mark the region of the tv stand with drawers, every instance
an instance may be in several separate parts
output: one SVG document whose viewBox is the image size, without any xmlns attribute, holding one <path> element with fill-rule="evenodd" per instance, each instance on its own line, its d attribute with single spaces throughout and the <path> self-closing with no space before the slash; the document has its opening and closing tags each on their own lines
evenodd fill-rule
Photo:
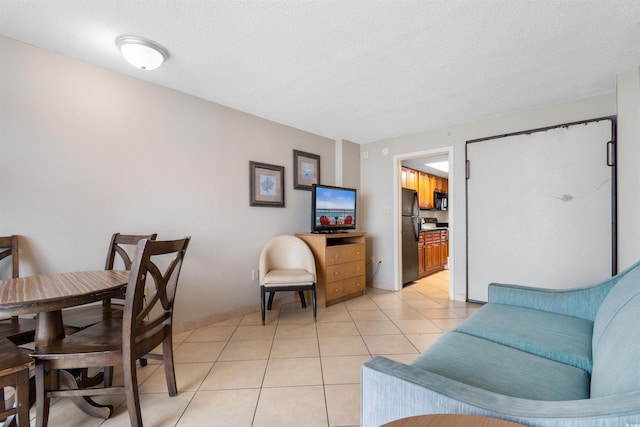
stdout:
<svg viewBox="0 0 640 427">
<path fill-rule="evenodd" d="M 300 233 L 295 235 L 307 243 L 315 256 L 317 280 L 316 284 L 317 302 L 318 306 L 325 307 L 359 296 L 364 295 L 366 286 L 365 261 L 365 232 L 349 232 L 347 233 L 317 234 L 313 233 Z"/>
</svg>

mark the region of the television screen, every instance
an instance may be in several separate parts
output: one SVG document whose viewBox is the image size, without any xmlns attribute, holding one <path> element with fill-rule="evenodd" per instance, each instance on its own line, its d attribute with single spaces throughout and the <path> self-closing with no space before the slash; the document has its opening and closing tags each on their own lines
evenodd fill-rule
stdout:
<svg viewBox="0 0 640 427">
<path fill-rule="evenodd" d="M 357 193 L 356 189 L 314 184 L 312 188 L 312 232 L 324 232 L 328 233 L 356 228 L 356 203 Z"/>
</svg>

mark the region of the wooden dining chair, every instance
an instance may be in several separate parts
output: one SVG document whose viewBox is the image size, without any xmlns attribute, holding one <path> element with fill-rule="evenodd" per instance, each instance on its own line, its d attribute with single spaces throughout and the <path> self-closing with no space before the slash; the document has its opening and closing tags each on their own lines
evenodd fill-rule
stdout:
<svg viewBox="0 0 640 427">
<path fill-rule="evenodd" d="M 71 334 L 100 322 L 108 318 L 122 318 L 123 301 L 107 299 L 103 301 L 102 305 L 89 305 L 63 310 L 63 322 L 66 333 Z M 105 266 L 105 270 L 113 270 L 115 265 L 116 269 L 131 270 L 131 256 L 138 242 L 143 239 L 155 240 L 158 234 L 140 235 L 131 235 L 114 233 L 110 242 Z"/>
<path fill-rule="evenodd" d="M 34 341 L 36 323 L 33 318 L 19 318 L 17 315 L 12 317 L 0 320 L 0 337 L 6 337 L 14 343 L 18 345 L 23 345 Z M 0 237 L 0 261 L 10 259 L 11 265 L 9 269 L 11 272 L 11 278 L 15 278 L 19 277 L 19 236 L 13 235 L 11 236 Z"/>
<path fill-rule="evenodd" d="M 9 399 L 5 399 L 4 392 L 0 401 L 0 421 L 5 420 L 4 426 L 8 426 L 17 425 L 17 427 L 26 427 L 30 426 L 29 413 L 29 368 L 33 364 L 33 360 L 20 348 L 6 338 L 0 338 L 0 389 L 4 390 L 5 387 L 12 387 L 15 391 L 13 396 Z"/>
<path fill-rule="evenodd" d="M 32 355 L 36 363 L 36 412 L 37 426 L 43 427 L 47 425 L 51 397 L 72 396 L 88 396 L 124 393 L 132 427 L 142 427 L 136 367 L 136 360 L 146 355 L 156 347 L 162 344 L 162 357 L 169 395 L 174 397 L 177 393 L 172 344 L 172 329 L 174 302 L 181 269 L 190 237 L 181 240 L 163 241 L 141 240 L 136 248 L 127 285 L 122 319 L 110 318 L 73 334 L 36 349 Z M 75 380 L 66 369 L 100 368 L 105 366 L 122 366 L 124 386 L 68 389 L 65 385 Z M 45 374 L 58 376 L 57 381 L 55 376 L 45 381 Z M 114 407 L 109 407 L 106 418 L 111 415 Z"/>
</svg>

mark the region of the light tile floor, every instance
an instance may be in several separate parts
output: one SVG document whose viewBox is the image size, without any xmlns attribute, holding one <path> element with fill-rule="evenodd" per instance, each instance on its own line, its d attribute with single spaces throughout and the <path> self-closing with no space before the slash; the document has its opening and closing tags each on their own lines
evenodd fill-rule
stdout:
<svg viewBox="0 0 640 427">
<path fill-rule="evenodd" d="M 163 369 L 152 361 L 146 366 L 138 369 L 143 420 L 146 427 L 177 426 L 269 427 L 273 426 L 342 427 L 359 425 L 359 371 L 362 364 L 375 355 L 382 355 L 406 363 L 410 362 L 445 330 L 453 328 L 473 312 L 479 305 L 448 300 L 448 270 L 416 282 L 397 293 L 368 288 L 366 295 L 318 311 L 317 323 L 313 323 L 311 309 L 303 310 L 298 303 L 291 303 L 267 313 L 267 325 L 262 326 L 259 312 L 176 335 L 174 339 L 178 396 L 168 397 Z M 109 402 L 116 407 L 114 415 L 107 421 L 90 417 L 81 412 L 67 399 L 57 399 L 51 406 L 49 426 L 103 427 L 128 426 L 129 422 L 123 397 L 118 396 L 100 397 L 101 403 Z"/>
</svg>

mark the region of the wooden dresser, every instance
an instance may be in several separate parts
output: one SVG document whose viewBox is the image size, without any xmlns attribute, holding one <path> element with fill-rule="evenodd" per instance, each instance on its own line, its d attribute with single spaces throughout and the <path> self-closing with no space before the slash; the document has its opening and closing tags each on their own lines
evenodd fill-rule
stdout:
<svg viewBox="0 0 640 427">
<path fill-rule="evenodd" d="M 365 252 L 365 232 L 349 232 L 347 233 L 323 234 L 302 233 L 295 235 L 307 243 L 314 255 L 316 262 L 317 281 L 316 288 L 318 306 L 326 307 L 354 297 L 364 295 L 366 285 Z"/>
</svg>

